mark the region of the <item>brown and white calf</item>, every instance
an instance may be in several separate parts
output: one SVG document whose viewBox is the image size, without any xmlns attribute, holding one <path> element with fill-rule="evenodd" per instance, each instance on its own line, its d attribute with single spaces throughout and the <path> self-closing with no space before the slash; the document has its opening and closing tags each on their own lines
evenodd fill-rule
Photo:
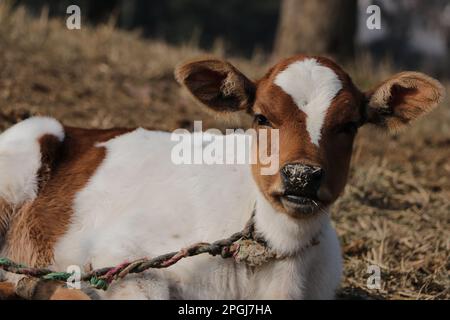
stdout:
<svg viewBox="0 0 450 320">
<path fill-rule="evenodd" d="M 337 198 L 346 184 L 353 143 L 358 128 L 367 123 L 391 130 L 398 129 L 434 108 L 443 97 L 443 87 L 435 80 L 418 72 L 403 72 L 395 75 L 368 92 L 362 92 L 357 89 L 346 72 L 327 58 L 299 55 L 279 62 L 262 79 L 252 82 L 228 62 L 213 59 L 192 61 L 178 68 L 175 76 L 197 99 L 210 108 L 219 112 L 247 111 L 254 115 L 254 129 L 279 128 L 279 169 L 272 175 L 261 175 L 262 162 L 249 165 L 175 165 L 170 157 L 174 144 L 169 133 L 139 129 L 88 130 L 63 126 L 56 119 L 41 117 L 28 119 L 5 131 L 0 137 L 0 223 L 1 255 L 29 265 L 51 267 L 62 271 L 69 265 L 90 265 L 94 268 L 115 265 L 127 260 L 158 255 L 201 241 L 210 242 L 230 235 L 244 227 L 256 203 L 255 228 L 273 250 L 286 257 L 253 269 L 219 257 L 203 256 L 183 260 L 166 270 L 155 270 L 129 277 L 112 285 L 108 291 L 99 293 L 100 298 L 169 299 L 227 298 L 332 299 L 341 279 L 341 252 L 336 234 L 330 223 L 328 208 Z M 207 142 L 198 144 L 193 148 L 203 148 Z M 260 141 L 255 140 L 253 147 L 258 149 Z M 317 240 L 314 246 L 309 245 L 313 239 Z"/>
</svg>

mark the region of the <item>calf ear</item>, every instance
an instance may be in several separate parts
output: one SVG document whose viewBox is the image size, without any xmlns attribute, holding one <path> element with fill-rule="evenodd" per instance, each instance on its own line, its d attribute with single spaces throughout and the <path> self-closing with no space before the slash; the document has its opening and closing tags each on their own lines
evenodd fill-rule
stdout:
<svg viewBox="0 0 450 320">
<path fill-rule="evenodd" d="M 192 94 L 197 99 L 205 105 L 217 111 L 230 112 L 242 110 L 251 108 L 254 100 L 255 92 L 255 84 L 246 77 L 228 62 L 212 59 L 200 60 L 187 63 L 182 65 L 176 69 L 175 76 L 178 82 L 186 87 Z"/>
<path fill-rule="evenodd" d="M 366 93 L 367 98 L 366 113 L 368 122 L 394 131 L 400 129 L 414 120 L 429 112 L 440 103 L 444 95 L 444 88 L 438 81 L 424 74 L 416 72 L 402 72 L 395 75 L 382 83 L 374 89 Z"/>
</svg>

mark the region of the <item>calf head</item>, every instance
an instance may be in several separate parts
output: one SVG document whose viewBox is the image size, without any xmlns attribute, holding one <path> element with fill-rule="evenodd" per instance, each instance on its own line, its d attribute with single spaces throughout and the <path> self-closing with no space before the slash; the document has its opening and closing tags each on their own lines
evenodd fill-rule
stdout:
<svg viewBox="0 0 450 320">
<path fill-rule="evenodd" d="M 275 175 L 262 175 L 260 170 L 263 165 L 260 161 L 252 165 L 253 176 L 261 192 L 274 208 L 296 218 L 301 218 L 311 216 L 333 203 L 342 191 L 346 183 L 355 135 L 362 125 L 369 123 L 388 130 L 397 130 L 433 109 L 440 101 L 443 95 L 443 89 L 439 82 L 421 73 L 415 72 L 402 72 L 393 76 L 367 92 L 363 92 L 356 88 L 348 74 L 328 58 L 299 55 L 280 62 L 268 71 L 263 78 L 257 81 L 251 81 L 228 62 L 211 59 L 199 60 L 184 64 L 176 70 L 177 80 L 181 83 L 201 102 L 213 110 L 220 112 L 231 112 L 245 110 L 254 116 L 253 127 L 257 130 L 272 128 L 279 130 L 279 169 Z M 258 148 L 260 143 L 257 138 L 254 147 Z"/>
</svg>

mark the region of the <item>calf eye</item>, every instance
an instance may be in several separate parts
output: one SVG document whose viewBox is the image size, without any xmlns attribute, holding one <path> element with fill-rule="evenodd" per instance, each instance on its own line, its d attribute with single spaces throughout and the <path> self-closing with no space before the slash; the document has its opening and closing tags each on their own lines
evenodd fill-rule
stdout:
<svg viewBox="0 0 450 320">
<path fill-rule="evenodd" d="M 264 116 L 260 114 L 256 114 L 254 120 L 257 125 L 262 126 L 271 126 L 271 124 L 269 120 Z"/>
<path fill-rule="evenodd" d="M 354 122 L 349 122 L 339 127 L 338 131 L 340 132 L 338 133 L 355 134 L 357 131 L 359 126 L 358 123 Z"/>
</svg>

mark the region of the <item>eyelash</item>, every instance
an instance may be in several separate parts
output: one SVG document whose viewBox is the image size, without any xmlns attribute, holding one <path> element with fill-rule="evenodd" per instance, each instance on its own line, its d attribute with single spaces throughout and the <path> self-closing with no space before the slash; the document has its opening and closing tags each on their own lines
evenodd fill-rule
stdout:
<svg viewBox="0 0 450 320">
<path fill-rule="evenodd" d="M 264 116 L 260 114 L 256 114 L 254 118 L 254 121 L 257 125 L 262 126 L 267 126 L 271 127 L 272 126 L 269 120 Z"/>
</svg>

